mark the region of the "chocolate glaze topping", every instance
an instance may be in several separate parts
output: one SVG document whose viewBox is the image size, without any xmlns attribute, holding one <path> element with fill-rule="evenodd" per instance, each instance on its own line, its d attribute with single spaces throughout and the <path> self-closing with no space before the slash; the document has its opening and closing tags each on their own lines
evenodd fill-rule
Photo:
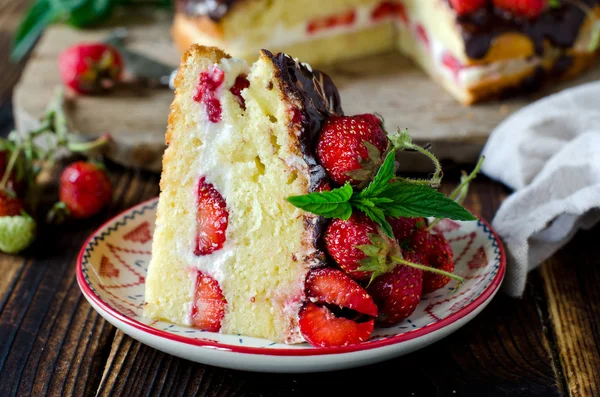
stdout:
<svg viewBox="0 0 600 397">
<path fill-rule="evenodd" d="M 480 59 L 486 56 L 493 40 L 498 35 L 509 32 L 516 32 L 524 34 L 532 40 L 536 53 L 541 55 L 544 50 L 544 41 L 548 40 L 554 46 L 560 48 L 567 48 L 572 46 L 577 38 L 580 28 L 586 17 L 585 11 L 577 5 L 566 3 L 560 7 L 547 10 L 538 17 L 533 19 L 518 18 L 491 6 L 471 14 L 457 17 L 457 22 L 461 27 L 463 39 L 465 43 L 466 52 L 469 57 L 475 59 Z M 597 4 L 600 0 L 579 0 L 591 8 Z"/>
<path fill-rule="evenodd" d="M 275 55 L 265 49 L 261 51 L 270 59 L 279 72 L 279 77 L 283 83 L 284 95 L 299 99 L 302 103 L 301 116 L 302 128 L 300 136 L 300 147 L 311 174 L 311 191 L 317 189 L 328 177 L 326 172 L 316 159 L 314 152 L 316 141 L 325 120 L 332 115 L 343 115 L 340 97 L 336 87 L 329 76 L 318 70 L 313 70 L 307 65 L 296 61 L 286 54 L 280 53 Z"/>
<path fill-rule="evenodd" d="M 315 145 L 323 124 L 326 119 L 334 115 L 343 115 L 340 97 L 336 87 L 330 77 L 321 71 L 313 70 L 307 65 L 296 61 L 286 54 L 282 53 L 274 54 L 266 50 L 262 50 L 263 54 L 271 60 L 277 71 L 277 77 L 282 83 L 283 94 L 287 97 L 301 101 L 301 108 L 292 110 L 300 113 L 294 113 L 292 122 L 301 122 L 301 128 L 299 138 L 302 155 L 309 168 L 310 176 L 310 184 L 309 191 L 314 191 L 329 181 L 328 174 L 318 162 L 315 155 Z M 326 226 L 326 219 L 320 216 L 314 226 L 313 242 L 315 246 L 324 252 L 323 242 L 321 238 Z"/>
</svg>

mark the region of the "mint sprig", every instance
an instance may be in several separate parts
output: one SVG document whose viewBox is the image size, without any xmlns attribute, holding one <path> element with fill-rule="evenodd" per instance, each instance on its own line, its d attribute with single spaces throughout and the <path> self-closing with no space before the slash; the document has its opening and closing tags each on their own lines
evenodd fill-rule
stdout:
<svg viewBox="0 0 600 397">
<path fill-rule="evenodd" d="M 354 211 L 360 211 L 377 223 L 388 237 L 393 237 L 393 230 L 385 218 L 412 217 L 425 217 L 446 218 L 467 221 L 478 219 L 458 203 L 432 188 L 426 185 L 417 185 L 401 181 L 390 182 L 395 178 L 395 150 L 391 150 L 373 180 L 363 191 L 354 191 L 351 185 L 347 184 L 342 187 L 323 192 L 315 192 L 299 196 L 292 196 L 287 199 L 293 205 L 314 214 L 329 218 L 337 218 L 347 220 Z"/>
</svg>

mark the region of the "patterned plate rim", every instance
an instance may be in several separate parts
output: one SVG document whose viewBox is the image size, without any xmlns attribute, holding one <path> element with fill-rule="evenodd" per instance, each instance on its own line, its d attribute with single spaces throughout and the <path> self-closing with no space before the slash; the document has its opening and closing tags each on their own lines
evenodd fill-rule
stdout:
<svg viewBox="0 0 600 397">
<path fill-rule="evenodd" d="M 93 291 L 84 276 L 82 266 L 86 252 L 98 244 L 92 241 L 111 225 L 116 223 L 120 219 L 140 211 L 140 209 L 158 200 L 157 196 L 132 207 L 115 216 L 94 231 L 82 246 L 76 264 L 76 275 L 77 281 L 83 294 L 97 305 L 106 313 L 121 322 L 146 333 L 188 345 L 237 353 L 274 356 L 309 356 L 326 355 L 364 351 L 393 345 L 424 336 L 454 323 L 474 311 L 488 300 L 499 288 L 503 280 L 506 268 L 506 258 L 504 248 L 498 236 L 488 223 L 480 218 L 479 221 L 484 230 L 494 240 L 499 256 L 498 269 L 494 278 L 483 292 L 475 299 L 456 312 L 436 322 L 426 325 L 421 328 L 385 338 L 342 347 L 296 349 L 251 347 L 231 345 L 199 338 L 191 338 L 173 334 L 157 329 L 126 316 L 107 303 Z"/>
</svg>

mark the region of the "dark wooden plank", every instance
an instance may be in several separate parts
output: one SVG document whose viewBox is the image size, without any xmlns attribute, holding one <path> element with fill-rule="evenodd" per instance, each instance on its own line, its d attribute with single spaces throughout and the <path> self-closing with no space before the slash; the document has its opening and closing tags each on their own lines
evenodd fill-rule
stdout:
<svg viewBox="0 0 600 397">
<path fill-rule="evenodd" d="M 0 395 L 90 395 L 95 394 L 103 372 L 115 330 L 102 319 L 87 303 L 82 296 L 75 280 L 74 265 L 80 247 L 90 233 L 109 217 L 138 202 L 156 195 L 158 191 L 158 178 L 154 175 L 124 171 L 116 166 L 112 170 L 115 189 L 114 204 L 101 215 L 87 221 L 56 226 L 42 226 L 36 243 L 27 252 L 29 260 L 14 271 L 18 276 L 14 282 L 0 291 L 0 296 L 7 295 L 0 316 L 0 377 Z M 7 268 L 11 265 L 6 260 L 15 261 L 18 257 L 0 257 L 0 268 Z"/>
<path fill-rule="evenodd" d="M 560 360 L 559 363 L 564 371 L 570 396 L 600 396 L 600 288 L 600 260 L 597 254 L 598 235 L 600 237 L 600 225 L 589 231 L 578 233 L 573 241 L 550 260 L 542 267 L 541 272 L 547 300 L 549 316 Z"/>
</svg>

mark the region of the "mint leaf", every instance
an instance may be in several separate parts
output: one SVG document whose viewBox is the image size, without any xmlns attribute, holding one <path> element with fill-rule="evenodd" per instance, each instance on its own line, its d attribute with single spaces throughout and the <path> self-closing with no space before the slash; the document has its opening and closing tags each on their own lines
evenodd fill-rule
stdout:
<svg viewBox="0 0 600 397">
<path fill-rule="evenodd" d="M 352 213 L 352 207 L 349 201 L 353 194 L 353 187 L 347 182 L 343 187 L 337 188 L 330 191 L 319 192 L 315 192 L 305 195 L 287 197 L 287 201 L 293 205 L 308 212 L 328 218 L 339 218 L 345 220 L 349 219 Z"/>
<path fill-rule="evenodd" d="M 476 220 L 478 219 L 458 203 L 432 188 L 425 186 L 409 184 L 400 182 L 389 183 L 381 195 L 394 201 L 392 203 L 384 202 L 379 204 L 386 214 L 393 217 L 425 217 L 446 218 L 465 221 Z"/>
<path fill-rule="evenodd" d="M 381 192 L 395 175 L 395 150 L 391 150 L 387 155 L 383 163 L 379 169 L 372 182 L 363 190 L 357 195 L 360 197 L 371 197 L 378 196 Z"/>
<path fill-rule="evenodd" d="M 353 206 L 362 212 L 368 217 L 380 226 L 385 235 L 393 239 L 393 231 L 390 224 L 386 221 L 386 215 L 383 209 L 374 205 L 370 206 L 364 205 L 360 202 L 353 202 Z"/>
</svg>

